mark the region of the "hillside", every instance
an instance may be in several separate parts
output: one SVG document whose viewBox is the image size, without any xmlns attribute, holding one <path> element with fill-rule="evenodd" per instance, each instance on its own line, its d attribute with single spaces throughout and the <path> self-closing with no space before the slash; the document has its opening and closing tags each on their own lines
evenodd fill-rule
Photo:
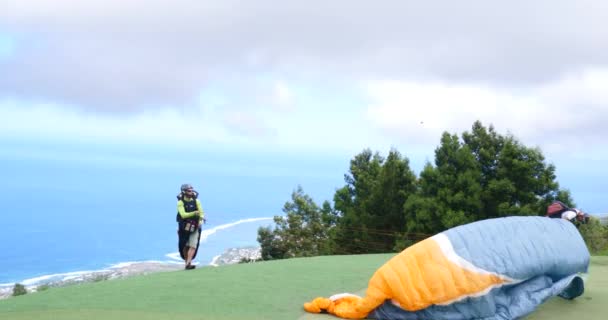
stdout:
<svg viewBox="0 0 608 320">
<path fill-rule="evenodd" d="M 313 319 L 332 318 L 325 315 L 308 315 L 302 309 L 303 303 L 317 296 L 325 296 L 342 292 L 362 292 L 373 272 L 393 255 L 377 255 L 340 256 L 307 258 L 196 269 L 192 271 L 181 271 L 160 273 L 119 280 L 114 280 L 59 288 L 0 301 L 0 319 L 22 320 L 27 319 L 57 319 L 72 320 L 131 319 L 138 320 L 171 319 L 177 320 L 204 319 L 224 320 L 233 319 Z M 573 301 L 554 299 L 541 307 L 530 319 L 563 320 L 578 317 L 590 320 L 604 318 L 599 312 L 606 309 L 603 301 L 608 301 L 608 257 L 593 257 L 587 290 L 584 296 Z"/>
</svg>

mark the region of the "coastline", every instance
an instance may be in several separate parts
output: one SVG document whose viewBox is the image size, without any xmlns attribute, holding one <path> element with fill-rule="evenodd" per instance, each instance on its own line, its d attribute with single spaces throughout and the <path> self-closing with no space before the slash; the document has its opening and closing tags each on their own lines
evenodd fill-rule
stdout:
<svg viewBox="0 0 608 320">
<path fill-rule="evenodd" d="M 7 283 L 0 283 L 0 299 L 5 299 L 12 296 L 14 286 L 18 283 L 24 285 L 28 293 L 36 292 L 42 289 L 72 285 L 76 284 L 109 280 L 160 272 L 183 270 L 183 262 L 178 251 L 164 255 L 169 259 L 161 261 L 154 260 L 123 262 L 117 263 L 104 268 L 63 273 L 49 274 Z M 199 260 L 195 260 L 192 264 L 205 267 L 215 267 L 223 265 L 239 263 L 244 259 L 251 261 L 259 260 L 261 256 L 260 248 L 256 246 L 239 246 L 234 243 L 218 255 L 211 257 L 211 261 L 204 258 L 204 265 Z M 242 219 L 203 230 L 201 236 L 201 244 L 205 243 L 209 237 L 216 235 L 218 231 L 227 230 L 239 225 L 272 220 L 272 217 L 259 217 Z"/>
<path fill-rule="evenodd" d="M 55 287 L 60 287 L 79 284 L 111 280 L 155 273 L 183 270 L 184 267 L 182 262 L 151 261 L 139 261 L 137 262 L 125 262 L 114 265 L 106 269 L 98 270 L 73 272 L 60 274 L 48 275 L 25 280 L 19 283 L 25 286 L 28 294 Z M 259 260 L 261 256 L 261 252 L 259 247 L 251 247 L 233 248 L 226 249 L 221 255 L 214 257 L 212 262 L 204 267 L 218 267 L 224 265 L 235 264 L 240 262 L 244 259 L 251 261 Z M 15 283 L 7 283 L 5 284 L 0 284 L 0 299 L 11 298 Z M 199 266 L 200 264 L 194 263 Z"/>
<path fill-rule="evenodd" d="M 121 263 L 106 269 L 99 270 L 81 271 L 43 276 L 25 280 L 17 283 L 24 285 L 28 293 L 36 292 L 43 288 L 47 288 L 60 287 L 84 283 L 95 282 L 129 277 L 133 276 L 159 272 L 174 271 L 183 269 L 183 265 L 178 263 L 154 261 L 143 261 L 141 262 L 131 262 Z M 15 283 L 0 284 L 0 299 L 5 299 L 11 297 Z"/>
</svg>

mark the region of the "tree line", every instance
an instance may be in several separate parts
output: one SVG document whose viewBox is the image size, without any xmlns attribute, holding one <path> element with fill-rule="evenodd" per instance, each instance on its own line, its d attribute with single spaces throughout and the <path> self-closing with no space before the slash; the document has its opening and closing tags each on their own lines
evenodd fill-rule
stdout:
<svg viewBox="0 0 608 320">
<path fill-rule="evenodd" d="M 477 120 L 469 130 L 459 135 L 444 132 L 435 153 L 434 163 L 427 163 L 418 178 L 410 167 L 409 159 L 397 150 L 391 149 L 386 157 L 367 149 L 351 158 L 349 172 L 344 175 L 345 185 L 335 191 L 332 203 L 325 201 L 319 206 L 299 185 L 283 208 L 284 216 L 274 216 L 275 227 L 260 227 L 257 239 L 261 246 L 262 260 L 268 260 L 323 255 L 397 252 L 414 243 L 449 228 L 479 220 L 516 215 L 545 215 L 547 206 L 554 200 L 559 200 L 570 206 L 575 204 L 569 191 L 560 187 L 556 179 L 555 166 L 548 163 L 539 147 L 527 147 L 512 135 L 500 135 L 492 125 L 486 127 Z M 593 220 L 580 229 L 592 252 L 600 252 L 608 249 L 608 229 L 600 225 L 598 221 Z"/>
</svg>

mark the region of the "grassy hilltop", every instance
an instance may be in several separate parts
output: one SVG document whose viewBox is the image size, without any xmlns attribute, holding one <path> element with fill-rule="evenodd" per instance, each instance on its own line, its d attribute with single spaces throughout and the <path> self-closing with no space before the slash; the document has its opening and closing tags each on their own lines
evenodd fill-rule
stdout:
<svg viewBox="0 0 608 320">
<path fill-rule="evenodd" d="M 22 320 L 26 319 L 99 320 L 104 319 L 161 320 L 212 319 L 216 320 L 241 319 L 323 319 L 332 317 L 325 315 L 309 315 L 303 311 L 302 304 L 318 296 L 326 296 L 336 293 L 346 292 L 361 293 L 375 270 L 390 258 L 391 254 L 315 257 L 216 267 L 201 268 L 196 270 L 159 273 L 131 278 L 57 288 L 0 301 L 0 319 Z M 608 311 L 608 257 L 593 257 L 585 295 L 573 301 L 554 298 L 544 305 L 529 318 L 552 320 L 580 318 L 585 319 L 604 319 L 603 313 Z"/>
</svg>

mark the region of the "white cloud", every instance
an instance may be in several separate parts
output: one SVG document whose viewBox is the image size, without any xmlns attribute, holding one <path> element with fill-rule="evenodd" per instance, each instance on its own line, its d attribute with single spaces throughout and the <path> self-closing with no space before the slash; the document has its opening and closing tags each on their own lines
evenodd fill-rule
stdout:
<svg viewBox="0 0 608 320">
<path fill-rule="evenodd" d="M 578 108 L 579 115 L 573 115 L 576 119 L 587 111 L 600 112 L 608 109 L 608 90 L 606 90 L 606 84 L 608 80 L 608 68 L 589 68 L 569 73 L 557 81 L 551 82 L 538 88 L 538 93 L 539 97 L 548 104 L 570 108 Z"/>
<path fill-rule="evenodd" d="M 203 121 L 203 110 L 188 110 L 184 112 L 173 109 L 161 109 L 120 117 L 100 113 L 84 112 L 49 104 L 41 104 L 30 106 L 9 102 L 0 103 L 0 136 L 26 137 L 43 139 L 94 140 L 123 143 L 135 143 L 184 144 L 199 141 L 205 141 L 213 143 L 222 143 L 238 139 L 221 126 L 219 121 Z M 216 119 L 217 115 L 212 112 L 204 115 Z"/>
<path fill-rule="evenodd" d="M 28 104 L 6 101 L 0 103 L 0 139 L 7 139 L 17 141 L 22 138 L 73 141 L 84 141 L 92 143 L 133 145 L 144 144 L 161 147 L 166 145 L 177 146 L 189 146 L 193 143 L 202 147 L 212 146 L 230 149 L 252 148 L 256 150 L 298 150 L 308 152 L 356 152 L 365 147 L 372 147 L 373 140 L 369 130 L 356 121 L 361 119 L 360 112 L 346 114 L 338 109 L 328 110 L 325 104 L 279 112 L 272 108 L 229 108 L 231 101 L 222 101 L 209 96 L 209 100 L 216 103 L 206 103 L 203 107 L 178 109 L 174 108 L 153 109 L 137 113 L 120 115 L 80 110 L 52 104 Z"/>
<path fill-rule="evenodd" d="M 449 83 L 477 83 L 522 86 L 542 83 L 581 68 L 608 65 L 608 26 L 605 17 L 608 2 L 598 0 L 562 1 L 547 0 L 500 3 L 477 0 L 450 2 L 434 0 L 427 1 L 385 0 L 379 2 L 323 1 L 278 2 L 270 0 L 235 1 L 161 0 L 132 1 L 114 0 L 2 0 L 0 4 L 0 24 L 9 36 L 16 36 L 10 59 L 0 62 L 5 77 L 0 76 L 0 97 L 33 98 L 98 110 L 127 111 L 191 105 L 200 92 L 231 74 L 237 78 L 265 74 L 281 79 L 286 75 L 305 78 L 314 83 L 341 78 L 365 81 L 371 78 L 407 81 L 445 81 Z"/>
<path fill-rule="evenodd" d="M 509 132 L 526 142 L 554 149 L 572 150 L 581 148 L 590 143 L 595 143 L 606 146 L 608 131 L 608 93 L 604 89 L 608 79 L 608 69 L 590 69 L 584 72 L 567 75 L 556 81 L 524 89 L 481 87 L 476 85 L 456 84 L 436 82 L 422 83 L 402 81 L 385 81 L 371 82 L 365 85 L 369 98 L 368 115 L 372 122 L 389 136 L 396 136 L 404 143 L 412 144 L 438 142 L 441 132 L 446 131 L 458 134 L 465 130 L 470 130 L 471 124 L 476 120 L 480 120 L 486 125 L 493 124 L 499 132 Z"/>
<path fill-rule="evenodd" d="M 27 104 L 21 101 L 0 103 L 0 136 L 23 136 L 74 139 L 92 139 L 103 141 L 131 143 L 172 144 L 195 141 L 232 147 L 299 148 L 306 150 L 340 150 L 355 153 L 366 147 L 382 151 L 393 145 L 411 156 L 424 154 L 431 155 L 443 130 L 458 134 L 470 128 L 472 123 L 479 119 L 486 125 L 493 124 L 500 133 L 510 132 L 527 144 L 539 145 L 547 152 L 569 152 L 598 145 L 597 149 L 605 149 L 608 132 L 608 95 L 603 87 L 608 81 L 608 69 L 597 68 L 569 74 L 557 80 L 530 87 L 518 88 L 483 86 L 476 84 L 456 84 L 449 82 L 420 82 L 396 80 L 365 82 L 361 91 L 355 86 L 323 91 L 305 88 L 300 96 L 288 81 L 265 79 L 259 81 L 243 79 L 230 89 L 228 84 L 214 88 L 200 98 L 199 106 L 142 110 L 141 112 L 120 115 L 80 110 L 53 104 Z"/>
</svg>

